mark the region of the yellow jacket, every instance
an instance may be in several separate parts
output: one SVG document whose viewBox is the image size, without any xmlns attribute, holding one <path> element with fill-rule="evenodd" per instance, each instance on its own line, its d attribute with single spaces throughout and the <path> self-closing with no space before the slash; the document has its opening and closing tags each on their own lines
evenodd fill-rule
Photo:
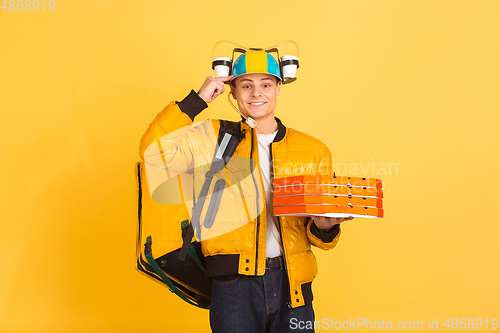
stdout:
<svg viewBox="0 0 500 333">
<path fill-rule="evenodd" d="M 235 274 L 258 276 L 265 274 L 267 222 L 266 205 L 263 181 L 260 173 L 259 154 L 256 131 L 245 123 L 240 123 L 244 137 L 237 147 L 232 159 L 242 157 L 253 160 L 256 165 L 254 181 L 259 189 L 256 204 L 263 205 L 264 209 L 240 227 L 223 234 L 202 239 L 201 243 L 206 262 L 206 277 Z M 327 250 L 336 246 L 340 235 L 340 225 L 336 226 L 327 233 L 320 231 L 309 217 L 280 216 L 278 230 L 281 236 L 290 292 L 289 306 L 294 308 L 312 302 L 313 298 L 311 284 L 318 271 L 316 258 L 311 250 L 311 245 Z M 271 146 L 271 183 L 273 177 L 301 175 L 332 174 L 331 165 L 331 152 L 320 140 L 285 126 L 276 118 L 278 125 L 278 132 Z M 167 134 L 192 126 L 194 117 L 208 106 L 195 92 L 191 92 L 182 102 L 171 102 L 154 119 L 141 139 L 140 148 L 140 157 L 144 160 L 148 147 Z M 194 178 L 201 179 L 207 170 L 203 168 L 195 169 Z M 174 243 L 173 246 L 179 248 L 181 244 L 180 240 L 173 241 L 166 236 L 159 241 Z M 168 208 L 162 207 L 163 212 L 149 218 L 173 217 L 168 215 Z M 219 130 L 220 124 L 219 120 L 209 120 L 216 134 Z M 199 193 L 200 188 L 195 179 L 194 192 Z M 247 217 L 251 209 L 245 206 Z M 200 149 L 200 155 L 205 154 Z M 163 251 L 157 246 L 157 251 Z M 168 157 L 162 156 L 163 160 Z"/>
</svg>

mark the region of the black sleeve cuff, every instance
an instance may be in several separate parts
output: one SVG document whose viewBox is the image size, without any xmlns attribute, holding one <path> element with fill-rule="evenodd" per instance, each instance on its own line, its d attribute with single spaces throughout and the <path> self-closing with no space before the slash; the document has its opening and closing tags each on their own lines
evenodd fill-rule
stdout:
<svg viewBox="0 0 500 333">
<path fill-rule="evenodd" d="M 328 243 L 332 242 L 339 232 L 340 228 L 339 229 L 340 224 L 337 224 L 332 227 L 332 229 L 326 232 L 320 230 L 313 221 L 312 221 L 310 229 L 311 233 L 317 237 L 322 241 L 326 243 Z"/>
<path fill-rule="evenodd" d="M 181 102 L 176 102 L 182 112 L 186 113 L 190 117 L 193 122 L 195 117 L 209 105 L 192 89 L 188 96 L 184 98 Z"/>
</svg>

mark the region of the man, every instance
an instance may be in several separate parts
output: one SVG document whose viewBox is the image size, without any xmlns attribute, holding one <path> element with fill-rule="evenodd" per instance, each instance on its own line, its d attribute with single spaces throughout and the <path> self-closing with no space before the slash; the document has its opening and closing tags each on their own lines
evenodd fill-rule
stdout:
<svg viewBox="0 0 500 333">
<path fill-rule="evenodd" d="M 332 174 L 330 152 L 322 142 L 301 132 L 285 127 L 279 119 L 273 117 L 282 82 L 279 66 L 275 59 L 264 51 L 252 50 L 240 56 L 233 65 L 233 75 L 219 78 L 207 77 L 197 94 L 193 91 L 181 102 L 171 103 L 158 115 L 141 140 L 141 157 L 148 145 L 162 135 L 193 123 L 194 117 L 225 91 L 224 82 L 230 81 L 232 97 L 237 101 L 239 112 L 246 118 L 250 117 L 258 124 L 254 129 L 245 123 L 240 124 L 244 135 L 233 156 L 252 158 L 258 167 L 265 190 L 264 200 L 266 208 L 252 223 L 217 237 L 202 240 L 202 248 L 206 261 L 206 276 L 213 281 L 210 321 L 213 332 L 298 332 L 302 330 L 292 330 L 291 322 L 314 322 L 311 283 L 317 273 L 317 262 L 310 249 L 311 245 L 324 249 L 332 249 L 340 237 L 340 223 L 353 218 L 297 217 L 277 217 L 272 214 L 272 182 L 274 177 L 316 174 Z"/>
</svg>

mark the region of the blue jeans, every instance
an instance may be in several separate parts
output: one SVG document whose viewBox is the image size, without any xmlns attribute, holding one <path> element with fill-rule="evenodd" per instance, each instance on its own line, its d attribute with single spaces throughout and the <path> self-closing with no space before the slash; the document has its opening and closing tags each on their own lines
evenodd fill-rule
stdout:
<svg viewBox="0 0 500 333">
<path fill-rule="evenodd" d="M 212 295 L 210 314 L 210 323 L 213 333 L 249 333 L 314 332 L 314 329 L 299 329 L 297 323 L 311 321 L 314 328 L 314 312 L 311 304 L 292 309 L 288 308 L 287 302 L 289 295 L 289 291 L 287 287 L 284 269 L 267 269 L 264 276 L 227 275 L 213 278 Z M 305 324 L 300 326 L 305 328 Z"/>
</svg>

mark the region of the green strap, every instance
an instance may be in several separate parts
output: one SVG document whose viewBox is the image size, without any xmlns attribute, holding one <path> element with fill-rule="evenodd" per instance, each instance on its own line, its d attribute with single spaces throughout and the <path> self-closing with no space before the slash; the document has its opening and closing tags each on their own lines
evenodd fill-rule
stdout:
<svg viewBox="0 0 500 333">
<path fill-rule="evenodd" d="M 189 255 L 196 263 L 203 272 L 206 272 L 206 270 L 202 263 L 201 262 L 192 244 L 192 242 L 189 247 L 188 252 Z M 185 220 L 181 221 L 181 230 L 188 227 L 189 225 L 189 220 Z M 184 242 L 184 237 L 183 240 Z"/>
<path fill-rule="evenodd" d="M 191 244 L 188 250 L 188 252 L 189 256 L 193 259 L 203 272 L 206 272 L 206 270 L 202 263 L 201 262 L 192 244 Z"/>
<path fill-rule="evenodd" d="M 197 304 L 188 299 L 172 282 L 167 276 L 161 269 L 157 263 L 153 258 L 152 252 L 147 251 L 150 253 L 145 253 L 145 257 L 150 265 L 154 270 L 162 279 L 164 283 L 166 283 L 169 288 L 178 296 L 190 304 L 203 309 L 208 309 Z M 144 245 L 147 247 L 147 245 L 152 243 L 152 238 L 150 235 Z"/>
</svg>

